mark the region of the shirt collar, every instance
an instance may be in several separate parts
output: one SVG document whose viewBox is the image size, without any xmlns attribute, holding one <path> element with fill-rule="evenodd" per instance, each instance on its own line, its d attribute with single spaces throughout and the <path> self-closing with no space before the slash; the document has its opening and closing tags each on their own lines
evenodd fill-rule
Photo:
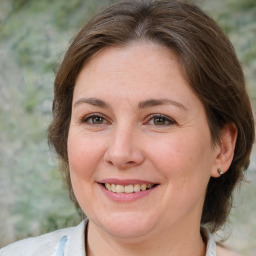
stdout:
<svg viewBox="0 0 256 256">
<path fill-rule="evenodd" d="M 85 248 L 86 248 L 85 242 L 86 238 L 87 229 L 88 223 L 88 219 L 86 219 L 83 221 L 74 229 L 67 242 L 67 247 L 65 251 L 65 255 L 67 255 L 86 256 Z M 202 234 L 207 243 L 206 250 L 206 256 L 216 256 L 216 244 L 214 240 L 213 235 L 206 229 L 202 229 Z"/>
</svg>

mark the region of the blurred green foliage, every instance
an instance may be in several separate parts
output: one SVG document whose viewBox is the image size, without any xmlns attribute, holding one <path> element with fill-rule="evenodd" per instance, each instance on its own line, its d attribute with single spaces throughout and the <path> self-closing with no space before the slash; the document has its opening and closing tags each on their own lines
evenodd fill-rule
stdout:
<svg viewBox="0 0 256 256">
<path fill-rule="evenodd" d="M 255 83 L 256 79 L 256 4 L 255 0 L 228 0 L 224 1 L 212 1 L 212 3 L 208 5 L 208 1 L 203 1 L 206 8 L 222 28 L 231 40 L 237 52 L 239 58 L 243 65 L 245 74 L 247 79 L 247 84 L 251 99 L 256 103 L 256 87 Z"/>
<path fill-rule="evenodd" d="M 57 169 L 57 163 L 54 156 L 49 151 L 46 138 L 47 128 L 51 119 L 51 104 L 53 96 L 53 90 L 54 70 L 61 59 L 71 39 L 91 15 L 101 6 L 109 2 L 105 0 L 54 0 L 35 1 L 31 0 L 0 0 L 0 124 L 0 172 L 1 176 L 0 185 L 0 247 L 13 241 L 33 235 L 39 234 L 78 223 L 80 219 L 63 186 L 62 178 Z M 256 104 L 256 0 L 218 0 L 214 1 L 208 0 L 195 1 L 216 20 L 228 35 L 236 48 L 239 58 L 243 65 L 251 98 Z M 237 247 L 248 254 L 251 247 L 246 243 Z M 241 216 L 239 210 L 236 215 Z M 251 229 L 250 236 L 254 234 Z M 252 226 L 256 229 L 255 222 Z"/>
</svg>

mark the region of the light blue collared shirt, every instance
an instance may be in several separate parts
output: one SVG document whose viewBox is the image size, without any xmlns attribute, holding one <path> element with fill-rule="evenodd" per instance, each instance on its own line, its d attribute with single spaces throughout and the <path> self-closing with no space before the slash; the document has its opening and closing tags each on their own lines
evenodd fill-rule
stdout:
<svg viewBox="0 0 256 256">
<path fill-rule="evenodd" d="M 88 225 L 88 218 L 75 227 L 62 229 L 37 237 L 25 239 L 14 243 L 1 249 L 0 250 L 0 256 L 86 256 L 85 246 L 87 223 Z M 206 256 L 216 256 L 216 244 L 212 235 L 209 231 L 205 231 L 205 235 L 207 240 Z"/>
</svg>

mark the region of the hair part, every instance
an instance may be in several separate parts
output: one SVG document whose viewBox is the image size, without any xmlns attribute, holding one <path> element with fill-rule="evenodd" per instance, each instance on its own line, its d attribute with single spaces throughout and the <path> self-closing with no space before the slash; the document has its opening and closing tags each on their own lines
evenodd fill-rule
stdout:
<svg viewBox="0 0 256 256">
<path fill-rule="evenodd" d="M 213 144 L 220 142 L 221 131 L 225 124 L 232 123 L 236 125 L 238 132 L 237 140 L 233 160 L 227 172 L 219 178 L 211 178 L 208 185 L 201 221 L 201 225 L 205 225 L 213 232 L 217 231 L 225 222 L 232 206 L 232 193 L 235 185 L 243 179 L 243 170 L 247 168 L 252 145 L 255 138 L 254 121 L 251 106 L 245 86 L 245 81 L 242 69 L 232 45 L 217 24 L 198 7 L 192 4 L 171 0 L 128 0 L 113 3 L 94 16 L 79 32 L 69 47 L 56 75 L 54 86 L 53 119 L 48 131 L 49 144 L 53 146 L 62 163 L 62 168 L 70 193 L 71 198 L 77 203 L 73 193 L 68 166 L 67 141 L 71 116 L 73 92 L 77 77 L 82 68 L 93 56 L 106 47 L 128 45 L 132 42 L 137 41 L 153 42 L 165 46 L 177 55 L 182 73 L 194 92 L 203 103 L 207 116 Z"/>
</svg>

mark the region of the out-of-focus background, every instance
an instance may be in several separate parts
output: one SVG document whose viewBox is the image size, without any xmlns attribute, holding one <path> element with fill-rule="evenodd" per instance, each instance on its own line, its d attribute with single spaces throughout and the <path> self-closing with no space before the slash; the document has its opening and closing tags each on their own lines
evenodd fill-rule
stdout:
<svg viewBox="0 0 256 256">
<path fill-rule="evenodd" d="M 80 222 L 80 218 L 69 199 L 58 170 L 54 154 L 49 152 L 46 136 L 48 125 L 51 119 L 51 104 L 53 96 L 53 90 L 54 72 L 73 36 L 92 14 L 101 6 L 109 2 L 105 0 L 45 0 L 41 1 L 27 0 L 0 0 L 0 178 L 0 247 L 20 239 L 41 234 L 59 228 L 74 225 Z M 255 110 L 256 102 L 256 0 L 194 0 L 216 20 L 233 42 L 246 74 L 248 90 Z M 251 160 L 251 165 L 246 175 L 248 182 L 235 195 L 235 207 L 232 212 L 230 223 L 226 225 L 224 235 L 231 234 L 227 244 L 248 256 L 256 255 L 256 150 L 254 150 Z"/>
</svg>

